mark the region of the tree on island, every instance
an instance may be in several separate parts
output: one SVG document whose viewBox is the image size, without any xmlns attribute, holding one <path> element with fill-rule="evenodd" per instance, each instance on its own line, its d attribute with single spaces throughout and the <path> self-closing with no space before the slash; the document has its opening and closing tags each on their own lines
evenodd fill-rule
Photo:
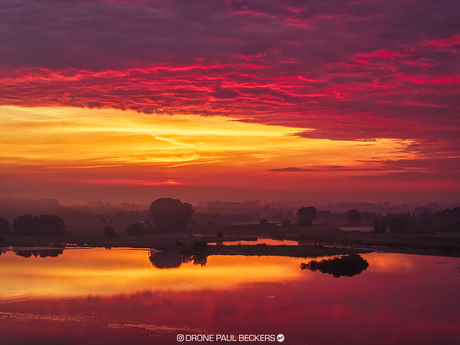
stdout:
<svg viewBox="0 0 460 345">
<path fill-rule="evenodd" d="M 150 207 L 150 214 L 153 219 L 153 223 L 156 230 L 166 233 L 185 231 L 188 223 L 190 221 L 193 214 L 195 212 L 192 205 L 188 203 L 182 203 L 179 199 L 165 198 L 160 198 L 153 202 Z"/>
<path fill-rule="evenodd" d="M 297 215 L 298 220 L 297 224 L 300 225 L 307 226 L 311 226 L 313 221 L 313 220 L 317 218 L 317 211 L 315 207 L 309 206 L 311 207 L 303 207 L 298 210 Z"/>
<path fill-rule="evenodd" d="M 320 261 L 313 260 L 308 263 L 302 263 L 300 267 L 303 269 L 308 269 L 312 271 L 318 270 L 323 273 L 331 274 L 333 277 L 338 278 L 342 276 L 352 277 L 353 276 L 359 274 L 364 270 L 366 270 L 369 265 L 367 261 L 357 254 L 348 254 L 350 255 L 328 259 L 324 259 Z"/>
</svg>

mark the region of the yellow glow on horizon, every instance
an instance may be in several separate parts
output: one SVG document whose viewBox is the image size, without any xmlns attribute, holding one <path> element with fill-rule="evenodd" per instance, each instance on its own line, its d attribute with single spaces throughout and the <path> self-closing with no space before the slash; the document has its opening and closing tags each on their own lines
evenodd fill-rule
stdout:
<svg viewBox="0 0 460 345">
<path fill-rule="evenodd" d="M 317 167 L 351 167 L 356 168 L 365 167 L 389 159 L 408 158 L 407 148 L 411 140 L 381 139 L 366 141 L 340 141 L 336 140 L 303 138 L 295 134 L 313 129 L 285 127 L 243 122 L 238 119 L 216 116 L 208 117 L 185 115 L 150 115 L 112 109 L 50 108 L 23 108 L 3 105 L 0 109 L 1 117 L 1 163 L 4 168 L 14 172 L 25 167 L 37 170 L 45 170 L 67 176 L 67 170 L 79 171 L 80 180 L 74 180 L 75 183 L 97 183 L 101 181 L 113 181 L 117 183 L 151 184 L 160 183 L 195 183 L 205 176 L 215 177 L 242 174 L 258 178 L 264 174 L 275 174 L 277 169 L 294 167 L 313 174 Z M 99 171 L 97 176 L 84 176 L 83 170 Z M 159 180 L 149 177 L 149 168 L 154 168 Z M 133 178 L 141 170 L 142 176 Z M 370 172 L 365 174 L 378 174 L 378 171 Z M 348 174 L 344 171 L 335 174 Z"/>
</svg>

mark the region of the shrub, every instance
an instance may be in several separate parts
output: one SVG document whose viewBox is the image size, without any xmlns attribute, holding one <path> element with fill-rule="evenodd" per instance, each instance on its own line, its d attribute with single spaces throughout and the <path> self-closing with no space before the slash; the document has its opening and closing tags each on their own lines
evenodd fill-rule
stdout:
<svg viewBox="0 0 460 345">
<path fill-rule="evenodd" d="M 105 236 L 110 237 L 115 233 L 114 229 L 110 226 L 106 226 L 103 231 Z"/>
<path fill-rule="evenodd" d="M 129 236 L 143 236 L 148 234 L 149 232 L 148 230 L 143 224 L 139 223 L 135 223 L 127 226 L 126 231 Z"/>
<path fill-rule="evenodd" d="M 264 226 L 269 224 L 268 220 L 266 219 L 261 219 L 259 224 Z"/>
<path fill-rule="evenodd" d="M 195 252 L 206 252 L 207 250 L 207 243 L 208 242 L 204 241 L 195 240 L 192 245 L 192 250 Z"/>
</svg>

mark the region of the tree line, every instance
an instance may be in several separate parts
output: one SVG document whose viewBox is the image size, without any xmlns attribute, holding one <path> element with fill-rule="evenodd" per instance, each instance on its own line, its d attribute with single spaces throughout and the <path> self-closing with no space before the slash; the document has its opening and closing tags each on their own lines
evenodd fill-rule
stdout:
<svg viewBox="0 0 460 345">
<path fill-rule="evenodd" d="M 435 232 L 460 232 L 460 207 L 434 212 L 425 212 L 418 215 L 408 212 L 404 212 L 397 214 L 388 214 L 384 216 L 380 214 L 361 212 L 356 209 L 351 209 L 343 214 L 349 225 L 356 226 L 369 221 L 369 217 L 373 218 L 373 228 L 376 233 L 388 233 L 405 234 Z M 131 236 L 144 236 L 154 232 L 168 233 L 185 231 L 188 223 L 192 222 L 195 211 L 192 205 L 188 203 L 182 203 L 179 199 L 165 198 L 154 200 L 147 211 L 150 224 L 146 226 L 143 221 L 139 222 L 134 221 L 126 227 L 126 233 Z M 12 224 L 13 230 L 19 235 L 58 235 L 65 234 L 66 225 L 63 219 L 56 215 L 47 215 L 33 216 L 26 214 L 15 218 Z M 320 213 L 325 211 L 317 211 L 314 206 L 299 208 L 295 217 L 299 226 L 311 226 L 314 220 L 318 218 Z M 10 224 L 6 218 L 0 216 L 0 236 L 10 233 Z M 105 226 L 104 233 L 107 237 L 114 238 L 120 237 L 110 226 Z M 259 224 L 268 225 L 267 219 L 262 219 Z M 291 220 L 284 220 L 283 224 L 291 224 Z"/>
<path fill-rule="evenodd" d="M 411 234 L 437 232 L 460 232 L 460 207 L 456 207 L 456 208 L 439 211 L 432 213 L 427 212 L 417 215 L 411 212 L 395 214 L 389 214 L 384 217 L 375 220 L 373 226 L 374 231 L 378 233 L 385 233 L 387 232 L 399 234 Z"/>
<path fill-rule="evenodd" d="M 13 221 L 12 228 L 19 235 L 61 235 L 66 233 L 66 225 L 63 219 L 55 215 L 46 215 L 34 216 L 27 214 L 16 217 Z M 0 217 L 0 234 L 5 235 L 10 233 L 10 222 L 4 217 Z"/>
</svg>

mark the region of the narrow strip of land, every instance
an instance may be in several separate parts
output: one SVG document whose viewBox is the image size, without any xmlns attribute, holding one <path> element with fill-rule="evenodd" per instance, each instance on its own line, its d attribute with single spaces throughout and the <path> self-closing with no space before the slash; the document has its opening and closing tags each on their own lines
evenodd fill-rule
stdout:
<svg viewBox="0 0 460 345">
<path fill-rule="evenodd" d="M 16 234 L 8 234 L 0 245 L 4 250 L 8 247 L 67 247 L 71 246 L 86 247 L 120 247 L 166 249 L 174 249 L 189 255 L 195 254 L 214 255 L 263 255 L 305 257 L 315 257 L 368 252 L 373 251 L 460 257 L 460 237 L 455 234 L 421 234 L 407 235 L 354 231 L 345 231 L 338 228 L 331 228 L 326 225 L 302 226 L 293 225 L 288 227 L 252 225 L 201 225 L 189 226 L 187 232 L 170 234 L 156 233 L 138 237 L 128 235 L 118 230 L 119 238 L 109 238 L 103 234 L 103 224 L 88 224 L 76 223 L 67 228 L 67 234 L 56 236 L 20 236 Z M 296 241 L 300 245 L 282 245 L 250 245 L 256 238 L 268 238 L 282 240 Z M 210 243 L 204 248 L 193 244 L 201 242 Z M 246 241 L 239 245 L 234 242 L 242 240 Z M 121 229 L 125 226 L 120 224 Z"/>
</svg>

